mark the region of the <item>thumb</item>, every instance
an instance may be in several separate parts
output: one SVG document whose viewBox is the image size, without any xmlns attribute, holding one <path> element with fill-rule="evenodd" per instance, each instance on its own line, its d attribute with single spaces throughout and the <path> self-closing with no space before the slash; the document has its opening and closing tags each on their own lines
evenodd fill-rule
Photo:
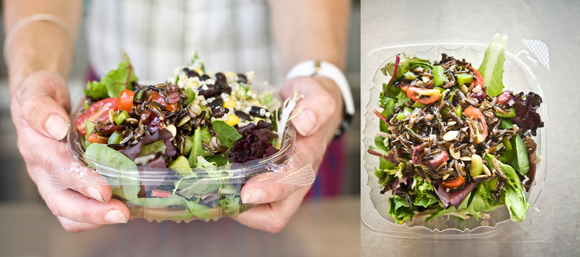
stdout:
<svg viewBox="0 0 580 257">
<path fill-rule="evenodd" d="M 299 95 L 304 95 L 304 99 L 300 100 L 297 104 L 292 115 L 298 114 L 295 118 L 291 120 L 292 123 L 300 135 L 304 136 L 308 136 L 318 132 L 321 128 L 325 127 L 336 110 L 337 104 L 332 94 L 316 79 L 309 77 L 297 77 L 288 81 L 286 86 L 282 90 L 283 98 L 291 97 L 295 89 Z"/>
<path fill-rule="evenodd" d="M 66 135 L 70 127 L 70 119 L 64 108 L 70 109 L 70 102 L 68 90 L 65 80 L 59 75 L 55 73 L 47 71 L 39 71 L 28 76 L 22 83 L 16 91 L 14 96 L 20 108 L 23 119 L 34 129 L 44 136 L 58 140 L 62 140 Z"/>
</svg>

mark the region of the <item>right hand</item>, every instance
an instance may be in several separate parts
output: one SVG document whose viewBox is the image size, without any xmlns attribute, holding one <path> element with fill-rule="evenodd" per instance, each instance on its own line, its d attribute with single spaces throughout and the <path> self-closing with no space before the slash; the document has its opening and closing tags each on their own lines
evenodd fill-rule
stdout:
<svg viewBox="0 0 580 257">
<path fill-rule="evenodd" d="M 72 158 L 64 143 L 60 141 L 64 138 L 71 127 L 71 123 L 66 110 L 70 110 L 70 99 L 66 82 L 59 74 L 48 71 L 38 71 L 28 76 L 21 84 L 16 86 L 11 95 L 11 110 L 13 122 L 17 130 L 18 138 L 18 147 L 26 163 L 27 170 L 32 180 L 36 183 L 39 192 L 49 208 L 67 231 L 74 232 L 97 228 L 105 224 L 126 223 L 130 215 L 128 208 L 119 200 L 111 199 L 112 192 L 110 186 L 104 185 L 81 186 L 70 189 L 56 189 L 51 186 L 51 173 L 58 169 L 66 168 L 71 164 Z"/>
</svg>

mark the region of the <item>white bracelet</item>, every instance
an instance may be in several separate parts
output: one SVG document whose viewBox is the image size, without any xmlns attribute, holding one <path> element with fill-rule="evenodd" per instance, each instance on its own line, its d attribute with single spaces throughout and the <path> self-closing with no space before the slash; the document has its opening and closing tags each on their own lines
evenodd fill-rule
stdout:
<svg viewBox="0 0 580 257">
<path fill-rule="evenodd" d="M 343 120 L 340 126 L 335 133 L 338 138 L 350 125 L 355 114 L 355 109 L 354 102 L 348 81 L 341 70 L 333 64 L 327 62 L 310 60 L 299 63 L 292 68 L 287 74 L 285 79 L 288 80 L 295 77 L 302 76 L 307 76 L 320 75 L 332 79 L 338 86 L 342 94 L 344 103 L 345 111 Z"/>
<path fill-rule="evenodd" d="M 37 21 L 47 21 L 56 24 L 62 28 L 66 32 L 70 39 L 74 42 L 74 38 L 71 32 L 67 23 L 63 20 L 55 15 L 43 13 L 34 14 L 24 18 L 20 20 L 11 28 L 6 37 L 4 43 L 4 57 L 7 64 L 8 64 L 8 53 L 11 41 L 15 35 L 21 28 L 30 23 Z"/>
</svg>

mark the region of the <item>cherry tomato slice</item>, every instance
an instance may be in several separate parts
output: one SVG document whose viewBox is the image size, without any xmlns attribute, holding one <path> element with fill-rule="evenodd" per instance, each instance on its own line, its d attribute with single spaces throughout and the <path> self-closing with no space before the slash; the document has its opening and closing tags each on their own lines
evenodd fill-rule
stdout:
<svg viewBox="0 0 580 257">
<path fill-rule="evenodd" d="M 169 198 L 171 196 L 171 192 L 169 191 L 160 190 L 156 189 L 153 189 L 151 192 L 151 196 L 155 197 L 164 198 Z"/>
<path fill-rule="evenodd" d="M 134 92 L 129 90 L 124 89 L 120 94 L 118 98 L 118 106 L 120 110 L 124 110 L 128 112 L 130 112 L 133 106 L 133 104 Z"/>
<path fill-rule="evenodd" d="M 407 96 L 413 100 L 413 101 L 424 104 L 429 104 L 434 102 L 438 100 L 440 96 L 440 91 L 437 89 L 423 89 L 415 87 L 409 87 L 406 92 L 407 92 Z"/>
<path fill-rule="evenodd" d="M 88 120 L 95 123 L 100 122 L 104 122 L 109 120 L 109 110 L 116 111 L 118 107 L 116 98 L 107 98 L 102 100 L 101 100 L 94 104 L 90 106 L 88 110 L 87 110 L 78 117 L 75 123 L 76 128 L 80 131 L 82 135 L 86 135 L 85 126 L 85 122 Z"/>
<path fill-rule="evenodd" d="M 105 137 L 99 136 L 96 134 L 93 133 L 85 137 L 88 142 L 95 143 L 107 144 L 108 142 L 108 141 Z"/>
<path fill-rule="evenodd" d="M 475 142 L 478 143 L 484 142 L 488 134 L 488 130 L 484 115 L 482 114 L 480 110 L 472 106 L 469 106 L 468 108 L 464 110 L 464 113 L 468 116 L 474 120 L 479 121 L 478 123 L 474 124 L 475 134 L 476 132 L 476 138 Z"/>
<path fill-rule="evenodd" d="M 407 92 L 407 91 L 409 87 L 409 86 L 410 85 L 406 84 L 402 86 L 401 85 L 400 89 L 405 92 Z"/>
<path fill-rule="evenodd" d="M 154 91 L 149 94 L 152 96 L 152 101 L 156 102 L 166 107 L 166 110 L 172 112 L 176 110 L 177 110 L 177 103 L 169 104 L 167 104 L 165 98 L 156 92 Z"/>
<path fill-rule="evenodd" d="M 461 176 L 460 177 L 442 182 L 441 185 L 446 188 L 455 188 L 460 186 L 464 184 L 465 182 L 465 178 Z"/>
</svg>

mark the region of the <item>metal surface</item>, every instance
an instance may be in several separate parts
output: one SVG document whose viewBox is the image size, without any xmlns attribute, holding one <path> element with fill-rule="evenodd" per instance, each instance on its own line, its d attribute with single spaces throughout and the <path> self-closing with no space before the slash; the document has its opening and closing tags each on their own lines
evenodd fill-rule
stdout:
<svg viewBox="0 0 580 257">
<path fill-rule="evenodd" d="M 525 38 L 541 40 L 549 46 L 550 54 L 551 100 L 548 108 L 549 116 L 549 152 L 548 175 L 545 187 L 539 200 L 548 210 L 552 210 L 554 221 L 551 236 L 543 242 L 486 242 L 477 240 L 465 241 L 402 240 L 371 234 L 369 230 L 361 225 L 361 255 L 366 256 L 382 255 L 391 256 L 580 256 L 580 223 L 577 218 L 580 213 L 580 198 L 577 186 L 580 179 L 578 157 L 580 153 L 579 140 L 574 134 L 580 123 L 578 112 L 580 108 L 580 87 L 573 83 L 573 75 L 580 67 L 576 59 L 580 56 L 579 39 L 580 29 L 576 26 L 580 21 L 577 14 L 580 9 L 580 1 L 427 1 L 395 1 L 363 0 L 361 12 L 361 59 L 378 46 L 405 43 L 448 42 L 463 42 L 488 43 L 495 33 L 507 34 L 510 38 Z M 361 184 L 363 193 L 361 197 L 365 197 L 366 177 L 362 177 Z M 361 212 L 375 211 L 372 206 L 362 205 Z M 361 85 L 363 100 L 365 96 L 364 85 Z"/>
</svg>

